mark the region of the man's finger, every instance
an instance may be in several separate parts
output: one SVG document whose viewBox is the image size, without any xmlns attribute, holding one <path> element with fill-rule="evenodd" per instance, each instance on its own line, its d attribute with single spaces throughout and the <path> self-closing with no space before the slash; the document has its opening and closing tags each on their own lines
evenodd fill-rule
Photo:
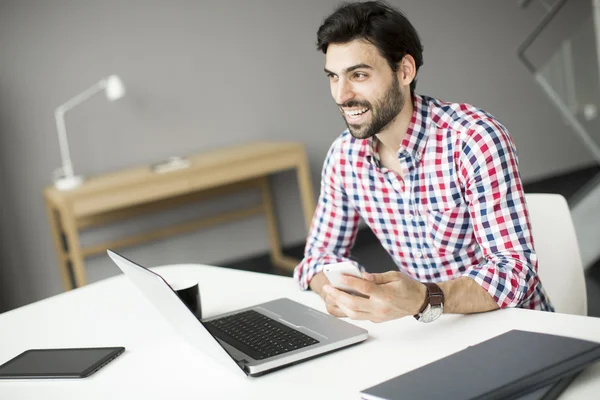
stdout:
<svg viewBox="0 0 600 400">
<path fill-rule="evenodd" d="M 326 304 L 329 308 L 329 306 L 333 307 L 337 307 L 337 305 L 335 299 L 329 295 L 327 295 L 325 299 Z"/>
<path fill-rule="evenodd" d="M 337 305 L 343 313 L 344 312 L 347 317 L 354 320 L 369 320 L 373 317 L 371 313 L 360 311 L 355 310 L 348 308 L 342 304 Z"/>
<path fill-rule="evenodd" d="M 327 312 L 331 315 L 337 317 L 346 317 L 346 315 L 338 306 L 334 305 L 327 305 Z"/>
<path fill-rule="evenodd" d="M 350 276 L 342 276 L 340 280 L 342 283 L 348 286 L 353 289 L 353 290 L 369 297 L 377 287 L 375 282 Z"/>
<path fill-rule="evenodd" d="M 402 273 L 398 271 L 388 271 L 384 273 L 380 273 L 370 274 L 373 278 L 372 282 L 373 282 L 378 285 L 383 284 L 389 283 L 390 282 L 397 281 L 400 279 L 398 275 L 398 274 Z"/>
<path fill-rule="evenodd" d="M 339 308 L 344 304 L 345 309 L 350 309 L 355 311 L 364 312 L 368 312 L 371 308 L 369 301 L 367 298 L 356 296 L 349 294 L 341 290 L 330 287 L 328 290 L 328 295 L 327 297 L 332 299 Z"/>
<path fill-rule="evenodd" d="M 325 303 L 327 312 L 331 315 L 337 317 L 346 317 L 346 315 L 340 310 L 335 301 L 331 296 L 329 296 L 328 292 L 325 287 L 323 288 L 323 292 L 321 296 L 323 299 Z M 326 285 L 324 286 L 328 286 L 330 285 Z"/>
</svg>

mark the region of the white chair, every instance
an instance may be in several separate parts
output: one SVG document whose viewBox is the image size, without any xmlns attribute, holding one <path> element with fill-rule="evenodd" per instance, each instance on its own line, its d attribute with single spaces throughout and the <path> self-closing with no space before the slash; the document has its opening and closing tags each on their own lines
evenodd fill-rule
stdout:
<svg viewBox="0 0 600 400">
<path fill-rule="evenodd" d="M 556 311 L 562 313 L 581 315 L 587 315 L 587 295 L 582 262 L 576 235 L 569 208 L 565 198 L 557 194 L 526 194 L 526 200 L 530 216 L 535 248 L 539 259 L 538 273 L 542 283 Z"/>
</svg>

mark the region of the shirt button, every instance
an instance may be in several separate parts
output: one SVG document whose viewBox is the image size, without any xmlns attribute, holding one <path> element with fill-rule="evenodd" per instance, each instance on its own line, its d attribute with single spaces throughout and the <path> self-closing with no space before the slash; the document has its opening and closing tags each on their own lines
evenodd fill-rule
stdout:
<svg viewBox="0 0 600 400">
<path fill-rule="evenodd" d="M 416 154 L 415 157 L 417 161 L 420 161 L 421 159 L 421 154 Z"/>
<path fill-rule="evenodd" d="M 423 255 L 420 251 L 416 251 L 413 255 L 417 258 L 421 258 Z"/>
<path fill-rule="evenodd" d="M 412 214 L 408 214 L 406 217 L 406 220 L 410 222 L 413 221 L 414 217 Z"/>
</svg>

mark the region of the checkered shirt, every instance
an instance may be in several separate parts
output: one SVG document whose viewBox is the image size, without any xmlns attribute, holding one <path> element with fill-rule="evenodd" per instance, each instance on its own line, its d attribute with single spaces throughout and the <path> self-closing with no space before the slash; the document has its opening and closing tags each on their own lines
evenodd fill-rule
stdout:
<svg viewBox="0 0 600 400">
<path fill-rule="evenodd" d="M 329 150 L 322 171 L 321 192 L 310 230 L 303 259 L 293 273 L 301 288 L 306 290 L 312 277 L 328 263 L 350 261 L 365 269 L 350 258 L 360 219 L 364 220 L 378 238 L 399 269 L 417 280 L 438 282 L 468 276 L 483 287 L 501 308 L 516 307 L 554 311 L 537 275 L 537 261 L 518 164 L 515 146 L 507 130 L 491 114 L 467 104 L 445 103 L 430 97 L 415 95 L 413 116 L 397 154 L 402 170 L 402 177 L 381 165 L 377 147 L 379 142 L 373 138 L 362 140 L 353 138 L 347 130 L 337 138 Z"/>
</svg>

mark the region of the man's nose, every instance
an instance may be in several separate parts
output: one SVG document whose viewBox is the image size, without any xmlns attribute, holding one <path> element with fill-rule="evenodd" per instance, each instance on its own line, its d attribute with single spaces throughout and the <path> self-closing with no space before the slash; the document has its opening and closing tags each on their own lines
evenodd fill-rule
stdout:
<svg viewBox="0 0 600 400">
<path fill-rule="evenodd" d="M 354 94 L 352 90 L 351 85 L 344 81 L 340 80 L 337 86 L 335 96 L 335 100 L 337 104 L 341 105 L 354 98 Z"/>
</svg>

